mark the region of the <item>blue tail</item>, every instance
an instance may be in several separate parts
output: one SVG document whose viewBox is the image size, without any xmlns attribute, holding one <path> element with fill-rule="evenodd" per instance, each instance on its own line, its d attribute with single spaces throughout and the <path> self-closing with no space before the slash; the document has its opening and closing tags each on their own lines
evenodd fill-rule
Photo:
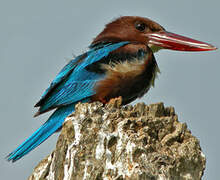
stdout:
<svg viewBox="0 0 220 180">
<path fill-rule="evenodd" d="M 18 147 L 12 152 L 7 156 L 7 160 L 10 161 L 14 162 L 18 160 L 35 148 L 43 142 L 50 136 L 59 129 L 62 125 L 66 117 L 72 113 L 74 111 L 75 103 L 62 107 L 58 108 L 49 118 L 42 126 L 38 129 L 26 140 Z"/>
</svg>

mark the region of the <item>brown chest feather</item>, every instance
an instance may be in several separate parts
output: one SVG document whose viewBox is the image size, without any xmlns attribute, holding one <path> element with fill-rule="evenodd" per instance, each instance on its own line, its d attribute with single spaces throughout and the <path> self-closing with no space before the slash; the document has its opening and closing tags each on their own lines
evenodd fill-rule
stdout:
<svg viewBox="0 0 220 180">
<path fill-rule="evenodd" d="M 106 64 L 102 66 L 106 71 L 106 78 L 98 83 L 95 89 L 96 95 L 92 99 L 95 100 L 101 101 L 106 104 L 111 98 L 115 98 L 121 96 L 122 98 L 122 104 L 126 104 L 129 103 L 135 99 L 144 95 L 154 83 L 154 81 L 159 71 L 159 69 L 152 53 L 150 53 L 140 60 L 141 59 L 135 59 L 131 61 L 127 61 L 116 63 Z"/>
</svg>

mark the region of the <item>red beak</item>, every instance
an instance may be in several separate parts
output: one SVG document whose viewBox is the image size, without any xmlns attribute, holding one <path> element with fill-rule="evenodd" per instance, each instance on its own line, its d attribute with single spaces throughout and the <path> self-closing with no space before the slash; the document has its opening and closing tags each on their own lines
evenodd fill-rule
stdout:
<svg viewBox="0 0 220 180">
<path fill-rule="evenodd" d="M 148 34 L 147 35 L 148 39 L 149 37 L 149 44 L 155 45 L 163 48 L 181 51 L 205 51 L 216 50 L 217 48 L 210 44 L 203 42 L 199 41 L 186 37 L 176 34 L 170 32 L 162 31 L 164 32 L 159 32 Z"/>
</svg>

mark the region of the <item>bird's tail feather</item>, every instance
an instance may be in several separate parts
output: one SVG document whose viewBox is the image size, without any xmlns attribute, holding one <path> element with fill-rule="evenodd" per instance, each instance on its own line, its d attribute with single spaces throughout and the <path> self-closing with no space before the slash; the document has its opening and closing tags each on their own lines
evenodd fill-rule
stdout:
<svg viewBox="0 0 220 180">
<path fill-rule="evenodd" d="M 38 129 L 26 140 L 18 147 L 12 152 L 7 156 L 7 160 L 10 161 L 14 162 L 18 160 L 35 148 L 43 142 L 56 131 L 61 127 L 66 117 L 72 113 L 74 111 L 75 103 L 62 107 L 58 108 L 49 118 L 42 126 Z"/>
</svg>

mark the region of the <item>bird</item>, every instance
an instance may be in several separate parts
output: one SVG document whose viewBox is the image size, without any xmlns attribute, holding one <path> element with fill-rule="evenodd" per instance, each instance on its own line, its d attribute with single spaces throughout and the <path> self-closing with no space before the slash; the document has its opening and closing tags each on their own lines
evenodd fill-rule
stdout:
<svg viewBox="0 0 220 180">
<path fill-rule="evenodd" d="M 181 51 L 207 51 L 218 49 L 213 45 L 166 31 L 164 27 L 153 21 L 148 18 L 136 16 L 120 16 L 106 25 L 101 33 L 96 36 L 88 47 L 87 51 L 69 61 L 58 74 L 45 91 L 35 106 L 39 108 L 34 117 L 36 117 L 51 110 L 55 110 L 45 123 L 19 146 L 7 156 L 7 160 L 13 162 L 18 160 L 38 146 L 54 133 L 60 130 L 65 119 L 69 115 L 74 112 L 75 105 L 79 102 L 85 103 L 99 101 L 104 104 L 108 103 L 113 98 L 121 97 L 123 106 L 142 96 L 147 93 L 150 87 L 154 86 L 155 79 L 160 71 L 155 58 L 154 53 L 162 49 L 167 49 Z"/>
</svg>

